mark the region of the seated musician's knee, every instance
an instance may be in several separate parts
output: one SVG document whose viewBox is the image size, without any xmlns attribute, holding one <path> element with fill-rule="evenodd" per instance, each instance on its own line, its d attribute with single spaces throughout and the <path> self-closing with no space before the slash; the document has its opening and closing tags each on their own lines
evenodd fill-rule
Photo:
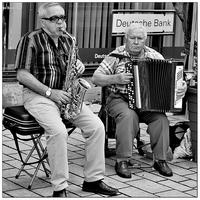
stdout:
<svg viewBox="0 0 200 200">
<path fill-rule="evenodd" d="M 162 124 L 166 124 L 165 125 L 167 124 L 168 126 L 169 122 L 165 114 L 161 114 L 159 115 L 157 120 Z"/>
<path fill-rule="evenodd" d="M 55 126 L 57 127 L 53 126 L 55 127 L 49 127 L 47 131 L 46 129 L 46 134 L 47 138 L 51 137 L 52 138 L 59 138 L 57 137 L 65 139 L 68 135 L 68 132 L 65 126 Z"/>
<path fill-rule="evenodd" d="M 128 109 L 130 110 L 127 110 L 118 114 L 116 118 L 118 119 L 116 120 L 127 120 L 128 123 L 130 121 L 132 124 L 134 121 L 138 122 L 138 117 L 135 111 Z"/>
<path fill-rule="evenodd" d="M 85 130 L 83 130 L 85 134 L 83 135 L 87 138 L 88 138 L 95 134 L 97 136 L 98 134 L 98 137 L 104 137 L 105 135 L 105 128 L 103 122 L 97 117 L 95 117 L 92 122 L 93 123 L 88 124 L 88 125 Z"/>
</svg>

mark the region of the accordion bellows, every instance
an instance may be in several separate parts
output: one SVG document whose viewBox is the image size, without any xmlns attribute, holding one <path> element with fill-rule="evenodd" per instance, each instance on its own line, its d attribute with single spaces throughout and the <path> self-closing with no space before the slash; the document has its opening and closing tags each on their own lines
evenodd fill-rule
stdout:
<svg viewBox="0 0 200 200">
<path fill-rule="evenodd" d="M 183 76 L 183 63 L 177 61 L 169 60 L 156 60 L 148 59 L 146 60 L 137 60 L 128 62 L 125 66 L 127 72 L 133 73 L 133 80 L 127 85 L 129 104 L 129 108 L 133 109 L 138 108 L 147 111 L 170 112 L 177 112 L 182 110 L 182 100 L 177 94 L 177 85 L 182 84 Z"/>
</svg>

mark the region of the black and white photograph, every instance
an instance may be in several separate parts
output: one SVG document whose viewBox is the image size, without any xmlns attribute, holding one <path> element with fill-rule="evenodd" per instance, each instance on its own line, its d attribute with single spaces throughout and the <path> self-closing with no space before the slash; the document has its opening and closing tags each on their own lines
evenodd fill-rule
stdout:
<svg viewBox="0 0 200 200">
<path fill-rule="evenodd" d="M 198 95 L 198 13 L 199 3 L 190 1 L 175 2 L 171 1 L 140 2 L 132 1 L 63 1 L 51 2 L 13 1 L 7 2 L 1 2 L 2 36 L 2 134 L 1 138 L 2 144 L 2 198 L 129 198 L 151 199 L 162 198 L 170 198 L 185 199 L 198 198 L 198 132 L 197 125 L 198 111 L 197 101 Z"/>
</svg>

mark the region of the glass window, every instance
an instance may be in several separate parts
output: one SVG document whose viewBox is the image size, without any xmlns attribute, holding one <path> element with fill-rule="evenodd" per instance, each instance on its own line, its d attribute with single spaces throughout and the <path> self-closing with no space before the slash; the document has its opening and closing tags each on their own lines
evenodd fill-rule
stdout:
<svg viewBox="0 0 200 200">
<path fill-rule="evenodd" d="M 16 49 L 17 44 L 21 36 L 21 32 L 22 14 L 22 3 L 13 3 L 9 2 L 11 3 L 3 3 L 3 70 L 10 70 L 14 69 L 14 65 L 13 58 L 14 60 L 13 54 L 14 56 L 14 51 L 12 50 Z"/>
</svg>

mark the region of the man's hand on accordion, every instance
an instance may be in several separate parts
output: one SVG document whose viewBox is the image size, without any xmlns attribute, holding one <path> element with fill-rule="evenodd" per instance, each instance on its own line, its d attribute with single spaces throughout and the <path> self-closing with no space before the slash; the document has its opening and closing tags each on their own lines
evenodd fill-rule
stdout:
<svg viewBox="0 0 200 200">
<path fill-rule="evenodd" d="M 181 81 L 183 82 L 177 86 L 177 95 L 181 98 L 183 98 L 184 97 L 187 90 L 187 83 L 185 81 Z"/>
<path fill-rule="evenodd" d="M 124 73 L 117 74 L 117 79 L 116 80 L 117 84 L 127 84 L 131 82 L 131 80 L 133 77 L 132 73 L 126 73 L 122 72 Z"/>
</svg>

